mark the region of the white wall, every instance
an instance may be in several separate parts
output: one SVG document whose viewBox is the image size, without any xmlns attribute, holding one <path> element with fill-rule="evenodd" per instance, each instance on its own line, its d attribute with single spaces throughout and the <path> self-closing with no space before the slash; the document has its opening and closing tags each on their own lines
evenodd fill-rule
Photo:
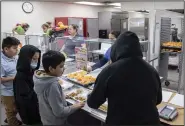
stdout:
<svg viewBox="0 0 185 126">
<path fill-rule="evenodd" d="M 160 9 L 184 9 L 183 2 L 184 1 L 176 1 L 174 0 L 174 2 L 168 2 L 170 1 L 166 2 L 122 2 L 121 5 L 122 10 L 127 11 L 132 10 L 130 11 L 135 10 L 145 10 Z"/>
<path fill-rule="evenodd" d="M 34 7 L 34 11 L 30 14 L 27 14 L 23 12 L 22 7 L 23 2 L 17 1 L 3 1 L 1 4 L 1 20 L 2 32 L 11 32 L 12 28 L 18 23 L 27 22 L 31 26 L 27 33 L 33 33 L 35 34 L 40 33 L 42 32 L 41 25 L 47 21 L 54 21 L 54 17 L 81 17 L 94 18 L 98 18 L 98 12 L 102 11 L 106 11 L 110 10 L 110 11 L 114 10 L 115 11 L 116 9 L 109 8 L 105 8 L 93 6 L 89 6 L 73 4 L 65 4 L 61 2 L 30 2 L 32 3 Z"/>
</svg>

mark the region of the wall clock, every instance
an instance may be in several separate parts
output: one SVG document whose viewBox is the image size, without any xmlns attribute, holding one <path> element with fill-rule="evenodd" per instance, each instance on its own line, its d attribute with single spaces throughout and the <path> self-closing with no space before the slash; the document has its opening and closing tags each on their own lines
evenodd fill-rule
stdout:
<svg viewBox="0 0 185 126">
<path fill-rule="evenodd" d="M 33 11 L 33 7 L 32 3 L 28 2 L 24 2 L 22 5 L 22 8 L 25 13 L 32 13 Z"/>
</svg>

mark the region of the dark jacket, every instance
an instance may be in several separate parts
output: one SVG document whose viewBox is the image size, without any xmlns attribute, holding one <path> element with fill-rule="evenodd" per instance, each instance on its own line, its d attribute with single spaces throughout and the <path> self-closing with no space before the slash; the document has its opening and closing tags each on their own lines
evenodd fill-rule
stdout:
<svg viewBox="0 0 185 126">
<path fill-rule="evenodd" d="M 119 37 L 111 49 L 111 56 L 112 64 L 105 68 L 99 75 L 96 80 L 94 89 L 92 93 L 89 97 L 87 101 L 89 107 L 97 109 L 108 99 L 108 111 L 106 120 L 106 124 L 115 125 L 158 125 L 160 122 L 158 112 L 156 106 L 162 101 L 162 97 L 161 84 L 159 76 L 156 70 L 141 58 L 143 57 L 140 47 L 140 44 L 137 35 L 131 32 L 127 32 L 119 36 Z"/>
<path fill-rule="evenodd" d="M 35 52 L 39 52 L 41 54 L 40 50 L 39 50 L 35 47 L 31 45 L 27 45 L 23 47 L 22 47 L 20 51 L 18 60 L 17 65 L 17 73 L 15 78 L 13 82 L 13 86 L 15 99 L 17 109 L 24 124 L 30 125 L 34 124 L 38 124 L 41 122 L 39 113 L 37 96 L 33 88 L 34 87 L 33 78 L 34 70 L 31 68 L 30 63 L 31 65 L 31 60 Z M 39 68 L 40 64 L 40 60 L 39 58 L 37 67 L 35 70 Z"/>
</svg>

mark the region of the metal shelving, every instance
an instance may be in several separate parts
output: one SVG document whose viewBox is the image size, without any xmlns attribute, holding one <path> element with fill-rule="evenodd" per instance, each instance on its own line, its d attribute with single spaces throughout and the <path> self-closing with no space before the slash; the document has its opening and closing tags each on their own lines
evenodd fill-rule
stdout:
<svg viewBox="0 0 185 126">
<path fill-rule="evenodd" d="M 162 17 L 161 19 L 161 23 L 160 38 L 160 43 L 162 46 L 162 43 L 167 42 L 171 41 L 170 40 L 171 28 L 170 30 L 171 26 L 171 18 L 166 17 Z M 167 80 L 168 76 L 168 69 L 169 53 L 167 52 L 161 52 L 161 51 L 160 49 L 161 54 L 160 52 L 159 63 L 159 67 L 158 69 L 159 75 L 163 77 L 166 82 L 165 81 L 166 85 L 169 85 L 169 81 Z"/>
<path fill-rule="evenodd" d="M 164 77 L 166 87 L 167 86 L 171 83 L 170 82 L 175 82 L 173 80 L 168 79 L 168 65 L 176 66 L 178 67 L 178 71 L 177 71 L 179 75 L 177 76 L 179 77 L 177 83 L 176 80 L 175 83 L 179 84 L 177 86 L 177 91 L 179 92 L 184 89 L 184 85 L 182 81 L 182 75 L 183 71 L 182 70 L 183 52 L 182 48 L 178 47 L 161 46 L 160 60 L 159 61 L 159 75 L 163 77 Z M 161 26 L 160 39 L 160 43 L 161 45 L 165 42 L 170 42 L 171 28 L 171 18 L 163 17 L 161 19 Z M 184 37 L 184 19 L 182 19 L 182 37 Z M 169 58 L 172 58 L 173 61 L 176 61 L 172 64 L 169 63 L 173 63 L 169 61 L 172 60 Z M 166 49 L 170 51 L 165 51 Z"/>
<path fill-rule="evenodd" d="M 185 72 L 184 67 L 184 63 L 185 63 L 184 59 L 185 61 L 184 56 L 185 50 L 185 46 L 184 41 L 185 43 L 184 28 L 185 28 L 184 25 L 185 21 L 184 23 L 184 19 L 181 20 L 182 31 L 182 35 L 183 41 L 181 42 L 183 42 L 182 46 L 183 44 L 182 48 L 182 52 L 179 59 L 179 75 L 178 88 L 178 92 L 181 93 L 182 93 L 182 92 L 184 89 L 184 82 L 185 84 L 184 80 L 185 78 L 183 78 L 184 76 L 183 75 L 185 74 L 184 70 Z"/>
</svg>

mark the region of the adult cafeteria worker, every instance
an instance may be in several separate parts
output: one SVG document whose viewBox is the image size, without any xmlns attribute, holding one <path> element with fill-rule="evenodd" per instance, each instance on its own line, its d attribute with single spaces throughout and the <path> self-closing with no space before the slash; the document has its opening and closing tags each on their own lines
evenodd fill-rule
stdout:
<svg viewBox="0 0 185 126">
<path fill-rule="evenodd" d="M 94 70 L 103 66 L 108 62 L 110 61 L 110 60 L 111 46 L 106 52 L 103 58 L 98 61 L 97 63 L 92 66 L 88 66 L 87 68 L 87 72 L 88 70 L 89 72 Z M 117 31 L 113 31 L 109 33 L 109 39 L 114 40 L 118 39 L 117 38 L 120 34 L 121 33 Z"/>
<path fill-rule="evenodd" d="M 70 37 L 71 38 L 66 40 L 64 45 L 62 49 L 61 48 L 61 52 L 63 52 L 68 56 L 70 56 L 75 54 L 75 47 L 82 47 L 84 43 L 83 36 L 78 34 L 78 26 L 74 24 L 70 25 L 68 30 Z"/>
<path fill-rule="evenodd" d="M 42 25 L 42 28 L 45 35 L 49 36 L 51 30 L 52 30 L 48 24 L 46 23 Z"/>
<path fill-rule="evenodd" d="M 16 32 L 18 35 L 25 35 L 25 33 L 28 29 L 30 27 L 29 24 L 25 23 L 21 23 L 23 24 L 17 24 L 15 28 L 12 30 L 13 34 Z"/>
</svg>

